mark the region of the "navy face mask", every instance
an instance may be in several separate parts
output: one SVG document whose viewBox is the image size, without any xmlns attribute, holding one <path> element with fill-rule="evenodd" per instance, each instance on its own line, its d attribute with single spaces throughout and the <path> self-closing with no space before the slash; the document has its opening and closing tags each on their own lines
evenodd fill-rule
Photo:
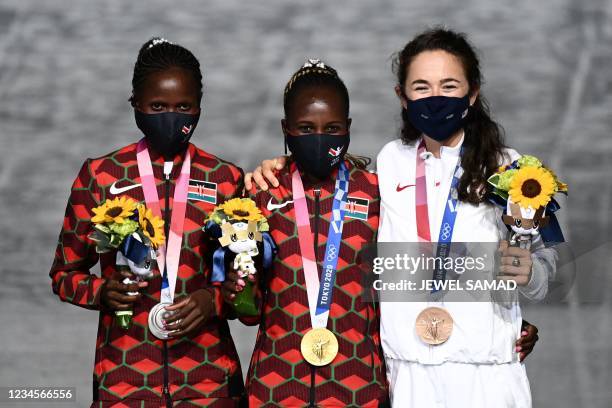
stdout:
<svg viewBox="0 0 612 408">
<path fill-rule="evenodd" d="M 421 132 L 435 140 L 440 142 L 449 138 L 463 126 L 469 109 L 469 95 L 462 97 L 433 96 L 414 100 L 408 100 L 406 111 L 409 120 L 412 125 Z"/>
<path fill-rule="evenodd" d="M 350 133 L 342 135 L 322 134 L 311 134 L 295 136 L 289 135 L 286 136 L 286 143 L 297 165 L 302 171 L 319 179 L 323 179 L 329 176 L 332 171 L 339 166 L 344 157 L 350 142 Z"/>
<path fill-rule="evenodd" d="M 137 126 L 144 134 L 148 144 L 158 153 L 163 155 L 165 159 L 171 159 L 178 153 L 186 149 L 189 141 L 197 125 L 199 119 L 200 113 L 194 114 L 171 112 L 166 112 L 151 114 L 144 113 L 135 109 L 135 118 Z"/>
</svg>

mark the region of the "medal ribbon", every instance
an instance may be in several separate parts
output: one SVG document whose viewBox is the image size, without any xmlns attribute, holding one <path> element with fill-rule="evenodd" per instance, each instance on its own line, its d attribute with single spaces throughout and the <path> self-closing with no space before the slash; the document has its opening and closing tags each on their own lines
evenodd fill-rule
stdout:
<svg viewBox="0 0 612 408">
<path fill-rule="evenodd" d="M 457 163 L 454 171 L 439 233 L 436 251 L 436 257 L 443 258 L 449 255 L 457 213 L 458 197 L 458 184 L 463 172 L 461 165 L 461 159 L 463 151 L 463 146 Z M 415 196 L 417 233 L 419 242 L 431 242 L 431 237 L 428 210 L 427 190 L 425 168 L 425 162 L 421 155 L 426 152 L 426 147 L 423 139 L 417 148 L 416 167 Z M 435 267 L 433 275 L 433 280 L 445 280 L 446 271 L 443 266 L 440 268 Z M 437 265 L 445 262 L 436 262 Z M 437 288 L 431 291 L 436 292 Z"/>
<path fill-rule="evenodd" d="M 322 272 L 320 280 L 319 277 L 314 248 L 314 242 L 310 225 L 310 219 L 303 185 L 298 169 L 294 169 L 292 176 L 292 189 L 299 242 L 307 291 L 312 328 L 326 327 L 328 319 L 336 276 L 344 217 L 348 193 L 349 179 L 349 172 L 344 162 L 341 162 L 336 180 L 334 198 Z"/>
<path fill-rule="evenodd" d="M 187 201 L 188 186 L 191 164 L 190 147 L 185 154 L 180 174 L 176 182 L 173 203 L 169 236 L 164 244 L 157 249 L 157 262 L 162 275 L 162 286 L 160 299 L 161 303 L 172 303 L 173 301 L 182 242 Z M 139 173 L 147 207 L 151 209 L 154 215 L 162 218 L 161 209 L 151 161 L 144 137 L 138 142 L 137 151 L 137 160 Z"/>
</svg>

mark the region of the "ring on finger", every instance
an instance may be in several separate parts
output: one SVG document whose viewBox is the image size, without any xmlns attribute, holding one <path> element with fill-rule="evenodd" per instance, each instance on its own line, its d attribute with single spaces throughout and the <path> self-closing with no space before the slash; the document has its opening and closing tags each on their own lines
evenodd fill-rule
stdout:
<svg viewBox="0 0 612 408">
<path fill-rule="evenodd" d="M 521 264 L 520 259 L 518 257 L 514 257 L 513 261 L 512 262 L 512 266 L 517 267 L 519 267 Z"/>
</svg>

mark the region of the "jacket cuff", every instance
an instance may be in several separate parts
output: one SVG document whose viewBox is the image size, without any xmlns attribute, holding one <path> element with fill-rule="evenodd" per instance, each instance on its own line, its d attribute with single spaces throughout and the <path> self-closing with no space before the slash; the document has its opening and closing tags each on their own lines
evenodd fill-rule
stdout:
<svg viewBox="0 0 612 408">
<path fill-rule="evenodd" d="M 224 301 L 222 295 L 220 286 L 213 285 L 206 288 L 212 295 L 213 311 L 214 317 L 224 317 L 225 313 Z"/>
</svg>

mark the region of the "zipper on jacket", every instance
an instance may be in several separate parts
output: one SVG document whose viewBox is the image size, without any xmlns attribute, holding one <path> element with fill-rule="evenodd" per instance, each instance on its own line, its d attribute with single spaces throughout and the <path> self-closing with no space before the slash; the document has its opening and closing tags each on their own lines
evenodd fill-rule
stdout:
<svg viewBox="0 0 612 408">
<path fill-rule="evenodd" d="M 163 356 L 163 387 L 162 394 L 167 408 L 172 408 L 173 404 L 169 390 L 169 381 L 168 358 L 168 350 L 167 341 L 164 339 L 162 352 Z M 165 236 L 168 237 L 170 227 L 169 212 L 170 177 L 171 167 L 172 162 L 166 162 L 164 166 L 165 183 L 164 181 L 165 192 L 164 225 Z M 168 266 L 165 263 L 165 268 Z M 165 270 L 161 273 L 165 273 Z"/>
<path fill-rule="evenodd" d="M 315 199 L 314 208 L 314 248 L 315 262 L 318 266 L 317 256 L 318 242 L 318 228 L 320 212 L 320 189 L 315 189 L 314 192 Z M 316 366 L 311 365 L 311 374 L 310 397 L 309 408 L 313 408 L 317 407 L 316 402 L 315 388 L 316 376 Z"/>
</svg>

